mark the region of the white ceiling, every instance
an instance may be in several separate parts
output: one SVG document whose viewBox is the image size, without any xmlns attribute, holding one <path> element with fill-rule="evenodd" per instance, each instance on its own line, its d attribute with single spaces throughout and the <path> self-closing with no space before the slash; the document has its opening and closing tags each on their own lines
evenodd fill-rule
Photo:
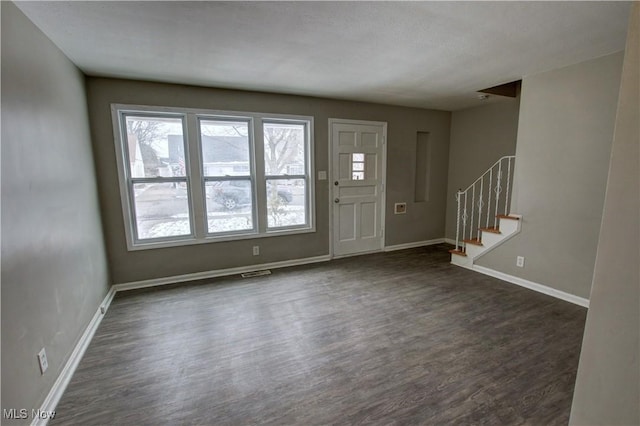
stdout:
<svg viewBox="0 0 640 426">
<path fill-rule="evenodd" d="M 624 49 L 630 2 L 222 2 L 160 2 L 63 1 L 59 2 L 17 2 L 18 7 L 87 75 L 116 77 L 308 95 L 450 110 L 456 110 L 479 104 L 475 91 L 524 77 L 601 56 Z"/>
</svg>

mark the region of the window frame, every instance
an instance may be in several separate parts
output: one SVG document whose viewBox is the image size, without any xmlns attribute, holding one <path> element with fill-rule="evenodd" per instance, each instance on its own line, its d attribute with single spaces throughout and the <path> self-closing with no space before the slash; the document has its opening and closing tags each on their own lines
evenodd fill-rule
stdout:
<svg viewBox="0 0 640 426">
<path fill-rule="evenodd" d="M 217 239 L 229 236 L 258 233 L 259 231 L 256 210 L 257 203 L 255 190 L 256 162 L 255 155 L 254 118 L 247 116 L 229 116 L 197 114 L 195 116 L 198 130 L 197 135 L 197 141 L 199 157 L 199 163 L 203 188 L 204 212 L 206 216 L 205 223 L 205 232 L 206 238 L 213 238 Z M 248 136 L 249 165 L 248 176 L 231 175 L 219 176 L 214 176 L 206 175 L 204 171 L 205 163 L 204 164 L 203 144 L 201 128 L 202 120 L 206 121 L 229 122 L 247 122 Z M 207 186 L 207 182 L 219 182 L 246 181 L 250 181 L 252 208 L 251 207 L 252 225 L 252 230 L 243 230 L 220 232 L 210 232 L 208 228 L 208 213 L 206 196 Z"/>
<path fill-rule="evenodd" d="M 186 108 L 159 106 L 120 104 L 113 103 L 111 108 L 118 177 L 127 248 L 130 251 L 259 238 L 316 232 L 315 222 L 314 117 L 310 116 Z M 171 182 L 181 179 L 186 181 L 191 235 L 145 239 L 138 239 L 134 194 L 128 163 L 128 150 L 123 149 L 127 143 L 126 116 L 157 117 L 183 117 L 183 131 L 185 159 L 185 177 L 135 178 L 159 181 L 166 179 Z M 236 231 L 210 233 L 208 229 L 206 182 L 218 180 L 247 180 L 247 176 L 233 176 L 217 177 L 205 176 L 200 127 L 201 120 L 229 121 L 248 121 L 250 155 L 249 178 L 251 183 L 253 202 L 252 211 L 253 229 Z M 266 182 L 270 177 L 265 174 L 263 123 L 292 123 L 305 125 L 305 175 L 274 175 L 283 179 L 305 179 L 306 188 L 304 201 L 306 224 L 272 228 L 268 228 Z"/>
<path fill-rule="evenodd" d="M 305 170 L 305 174 L 297 174 L 293 175 L 283 174 L 267 174 L 266 171 L 262 174 L 263 181 L 259 187 L 264 188 L 266 198 L 266 183 L 270 180 L 288 180 L 299 179 L 304 180 L 305 186 L 305 224 L 274 227 L 268 227 L 268 217 L 265 225 L 267 232 L 275 232 L 299 229 L 303 229 L 309 226 L 311 212 L 309 210 L 310 205 L 309 198 L 309 189 L 313 175 L 308 168 L 310 163 L 309 156 L 310 146 L 309 141 L 311 137 L 309 122 L 304 120 L 278 119 L 269 118 L 261 120 L 261 129 L 264 129 L 265 124 L 290 124 L 303 125 L 305 142 L 304 146 Z M 262 157 L 264 160 L 264 151 Z"/>
</svg>

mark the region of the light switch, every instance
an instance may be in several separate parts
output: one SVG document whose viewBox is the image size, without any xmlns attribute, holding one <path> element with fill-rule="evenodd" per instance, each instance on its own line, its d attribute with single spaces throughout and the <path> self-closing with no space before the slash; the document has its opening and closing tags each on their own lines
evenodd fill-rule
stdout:
<svg viewBox="0 0 640 426">
<path fill-rule="evenodd" d="M 327 172 L 325 171 L 319 171 L 318 174 L 318 180 L 327 180 Z"/>
</svg>

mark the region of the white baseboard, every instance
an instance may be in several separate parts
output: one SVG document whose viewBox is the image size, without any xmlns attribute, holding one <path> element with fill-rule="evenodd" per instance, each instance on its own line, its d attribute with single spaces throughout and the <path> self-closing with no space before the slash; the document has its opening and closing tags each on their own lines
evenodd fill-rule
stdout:
<svg viewBox="0 0 640 426">
<path fill-rule="evenodd" d="M 474 271 L 518 285 L 553 297 L 588 308 L 589 306 L 589 299 L 584 298 L 568 293 L 534 282 L 478 265 L 473 265 L 471 269 Z"/>
<path fill-rule="evenodd" d="M 444 242 L 452 245 L 456 245 L 456 240 L 454 239 L 448 238 L 444 238 Z"/>
<path fill-rule="evenodd" d="M 256 270 L 273 269 L 314 263 L 323 262 L 331 260 L 329 255 L 305 258 L 276 262 L 231 268 L 207 271 L 167 277 L 117 284 L 114 285 L 115 291 L 123 291 L 151 287 L 177 283 L 239 274 Z"/>
<path fill-rule="evenodd" d="M 392 251 L 401 250 L 438 244 L 445 242 L 445 238 L 439 238 L 437 239 L 427 240 L 414 242 L 395 245 L 387 246 L 383 249 L 384 252 L 388 252 Z"/>
<path fill-rule="evenodd" d="M 49 413 L 54 412 L 59 401 L 67 387 L 94 335 L 112 301 L 116 291 L 112 286 L 98 308 L 73 350 L 70 356 L 46 397 L 41 406 L 40 412 L 45 413 Z M 43 426 L 47 424 L 49 419 L 43 419 L 36 416 L 31 423 L 32 426 Z"/>
</svg>

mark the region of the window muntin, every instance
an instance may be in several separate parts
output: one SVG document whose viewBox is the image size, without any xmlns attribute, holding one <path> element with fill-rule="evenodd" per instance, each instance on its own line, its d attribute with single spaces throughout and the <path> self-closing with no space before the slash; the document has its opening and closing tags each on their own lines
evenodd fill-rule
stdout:
<svg viewBox="0 0 640 426">
<path fill-rule="evenodd" d="M 352 180 L 365 180 L 365 153 L 352 153 L 352 160 L 351 164 L 352 170 Z"/>
<path fill-rule="evenodd" d="M 128 248 L 132 250 L 267 236 L 314 231 L 313 209 L 312 148 L 313 119 L 309 117 L 237 113 L 158 107 L 135 107 L 124 105 L 112 105 L 114 124 L 118 123 L 119 135 L 116 141 Z M 154 152 L 160 163 L 145 162 L 140 151 L 138 156 L 130 155 L 132 149 Z M 144 137 L 147 127 L 154 139 L 140 149 L 136 132 Z"/>
</svg>

